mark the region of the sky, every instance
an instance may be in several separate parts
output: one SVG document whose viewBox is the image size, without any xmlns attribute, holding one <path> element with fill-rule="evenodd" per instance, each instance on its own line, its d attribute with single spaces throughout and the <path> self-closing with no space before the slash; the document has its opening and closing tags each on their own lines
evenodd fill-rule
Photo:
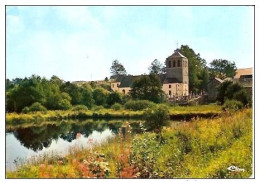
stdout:
<svg viewBox="0 0 260 181">
<path fill-rule="evenodd" d="M 254 67 L 254 6 L 7 6 L 6 11 L 6 77 L 10 79 L 29 77 L 33 74 L 48 78 L 55 75 L 66 81 L 79 81 L 102 80 L 111 76 L 110 69 L 113 60 L 117 60 L 124 65 L 128 74 L 137 75 L 148 73 L 148 67 L 155 58 L 164 63 L 165 59 L 173 53 L 176 48 L 186 44 L 209 63 L 214 59 L 225 59 L 235 62 L 238 68 Z"/>
</svg>

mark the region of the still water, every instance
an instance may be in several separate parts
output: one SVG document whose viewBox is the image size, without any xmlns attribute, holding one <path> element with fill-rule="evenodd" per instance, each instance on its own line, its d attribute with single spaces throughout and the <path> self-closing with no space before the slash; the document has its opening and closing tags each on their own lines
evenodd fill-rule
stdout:
<svg viewBox="0 0 260 181">
<path fill-rule="evenodd" d="M 28 126 L 16 127 L 8 126 L 6 129 L 6 166 L 7 170 L 15 170 L 15 163 L 28 160 L 33 156 L 37 156 L 45 154 L 55 154 L 61 155 L 65 154 L 70 148 L 76 145 L 76 144 L 86 148 L 91 147 L 95 144 L 101 144 L 110 138 L 114 137 L 118 132 L 119 128 L 120 128 L 127 122 L 131 124 L 133 134 L 139 133 L 141 132 L 140 125 L 141 121 L 133 120 L 111 120 L 107 121 L 103 120 L 97 120 L 73 121 L 66 120 L 57 122 L 56 124 L 47 124 L 39 126 Z"/>
</svg>

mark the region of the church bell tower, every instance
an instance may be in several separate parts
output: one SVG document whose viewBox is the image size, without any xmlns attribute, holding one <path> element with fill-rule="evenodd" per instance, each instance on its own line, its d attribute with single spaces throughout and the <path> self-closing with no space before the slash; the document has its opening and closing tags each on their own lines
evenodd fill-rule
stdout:
<svg viewBox="0 0 260 181">
<path fill-rule="evenodd" d="M 176 49 L 175 51 L 172 55 L 167 58 L 166 59 L 166 79 L 172 79 L 176 80 L 177 83 L 189 84 L 188 66 L 188 59 L 178 51 Z"/>
</svg>

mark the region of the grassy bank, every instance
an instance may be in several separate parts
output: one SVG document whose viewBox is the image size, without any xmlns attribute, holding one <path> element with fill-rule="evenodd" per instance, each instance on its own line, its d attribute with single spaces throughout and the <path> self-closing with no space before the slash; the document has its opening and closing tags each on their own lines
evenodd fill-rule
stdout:
<svg viewBox="0 0 260 181">
<path fill-rule="evenodd" d="M 65 119 L 71 119 L 104 118 L 112 119 L 117 118 L 134 118 L 138 119 L 142 118 L 143 111 L 135 111 L 122 109 L 120 110 L 106 109 L 102 109 L 97 111 L 92 110 L 82 111 L 84 110 L 78 111 L 74 111 L 70 110 L 62 111 L 61 110 L 55 111 L 47 111 L 46 113 L 40 112 L 26 113 L 28 114 L 6 113 L 6 124 L 18 124 L 29 123 L 33 122 L 36 123 L 40 123 L 44 121 L 55 121 Z M 193 117 L 212 117 L 217 115 L 221 113 L 221 106 L 215 105 L 201 105 L 199 106 L 195 106 L 179 107 L 181 106 L 171 107 L 169 105 L 170 115 L 171 119 L 189 119 Z"/>
<path fill-rule="evenodd" d="M 232 114 L 226 113 L 217 118 L 212 119 L 198 118 L 178 125 L 174 124 L 170 127 L 164 128 L 162 134 L 164 139 L 163 143 L 159 143 L 157 139 L 156 134 L 147 132 L 139 135 L 131 136 L 131 128 L 126 124 L 126 135 L 120 134 L 101 146 L 94 143 L 89 140 L 88 144 L 94 144 L 92 149 L 81 149 L 79 145 L 71 148 L 69 154 L 63 157 L 49 155 L 35 160 L 33 159 L 23 165 L 15 172 L 7 172 L 7 178 L 249 178 L 252 174 L 252 109 L 245 109 Z"/>
</svg>

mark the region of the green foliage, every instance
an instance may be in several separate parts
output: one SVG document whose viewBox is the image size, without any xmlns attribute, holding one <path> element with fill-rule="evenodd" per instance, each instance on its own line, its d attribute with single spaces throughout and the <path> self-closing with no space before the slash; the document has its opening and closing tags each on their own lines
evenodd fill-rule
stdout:
<svg viewBox="0 0 260 181">
<path fill-rule="evenodd" d="M 205 59 L 201 58 L 199 52 L 198 54 L 192 49 L 187 45 L 182 45 L 180 49 L 178 51 L 182 54 L 187 58 L 188 58 L 189 64 L 188 62 L 189 74 L 189 91 L 196 92 L 200 92 L 201 90 L 205 90 L 206 88 L 205 82 L 207 81 L 207 74 L 206 63 Z"/>
<path fill-rule="evenodd" d="M 148 69 L 151 75 L 152 74 L 162 74 L 163 72 L 163 66 L 156 58 L 151 64 L 149 68 Z"/>
<path fill-rule="evenodd" d="M 30 107 L 28 107 L 26 106 L 22 111 L 23 113 L 34 112 L 39 111 L 43 112 L 47 112 L 47 109 L 42 105 L 38 102 L 33 103 Z"/>
<path fill-rule="evenodd" d="M 219 85 L 218 90 L 217 101 L 221 102 L 220 103 L 220 104 L 224 104 L 224 102 L 228 99 L 233 99 L 242 102 L 244 106 L 245 105 L 250 104 L 250 98 L 244 87 L 237 83 L 233 83 L 230 81 L 224 81 L 223 83 Z"/>
<path fill-rule="evenodd" d="M 107 104 L 110 106 L 116 103 L 122 103 L 122 97 L 120 93 L 116 92 L 112 92 L 108 95 L 107 100 Z"/>
<path fill-rule="evenodd" d="M 158 103 L 163 101 L 163 96 L 162 85 L 159 78 L 156 74 L 151 74 L 149 75 L 143 75 L 137 79 L 133 82 L 132 89 L 130 90 L 130 94 L 133 99 L 146 100 L 152 101 L 153 102 Z"/>
<path fill-rule="evenodd" d="M 112 105 L 111 108 L 111 109 L 115 110 L 119 110 L 122 109 L 122 105 L 118 103 L 116 103 Z"/>
<path fill-rule="evenodd" d="M 108 94 L 109 94 L 109 92 L 103 88 L 96 88 L 93 92 L 93 98 L 95 102 L 96 105 L 103 105 L 103 107 L 106 103 Z"/>
<path fill-rule="evenodd" d="M 103 109 L 104 109 L 104 107 L 100 105 L 101 106 L 93 106 L 92 110 L 95 111 L 99 111 Z"/>
<path fill-rule="evenodd" d="M 227 60 L 223 59 L 214 59 L 210 64 L 210 71 L 211 77 L 217 77 L 221 79 L 225 79 L 225 78 L 229 77 L 233 78 L 235 76 L 236 70 L 237 69 L 235 63 L 236 62 L 231 62 Z"/>
<path fill-rule="evenodd" d="M 112 76 L 115 76 L 116 77 L 120 75 L 126 75 L 127 73 L 123 65 L 121 63 L 120 64 L 118 60 L 114 60 L 112 63 L 112 65 L 110 69 Z"/>
<path fill-rule="evenodd" d="M 131 100 L 127 102 L 126 102 L 124 106 L 126 110 L 127 109 L 137 111 L 146 109 L 147 108 L 151 108 L 155 106 L 156 105 L 152 102 L 147 100 Z"/>
<path fill-rule="evenodd" d="M 169 111 L 167 106 L 163 105 L 159 105 L 152 108 L 146 109 L 144 112 L 143 117 L 145 121 L 145 126 L 147 129 L 148 130 L 153 130 L 157 132 L 158 133 L 160 133 L 163 126 L 165 126 L 169 125 Z"/>
<path fill-rule="evenodd" d="M 71 110 L 74 111 L 83 111 L 81 110 L 86 111 L 88 110 L 88 107 L 84 105 L 75 105 L 77 106 L 73 106 Z"/>
<path fill-rule="evenodd" d="M 243 104 L 239 101 L 235 100 L 231 100 L 227 99 L 224 104 L 223 107 L 223 109 L 228 110 L 238 110 L 243 108 Z"/>
</svg>

